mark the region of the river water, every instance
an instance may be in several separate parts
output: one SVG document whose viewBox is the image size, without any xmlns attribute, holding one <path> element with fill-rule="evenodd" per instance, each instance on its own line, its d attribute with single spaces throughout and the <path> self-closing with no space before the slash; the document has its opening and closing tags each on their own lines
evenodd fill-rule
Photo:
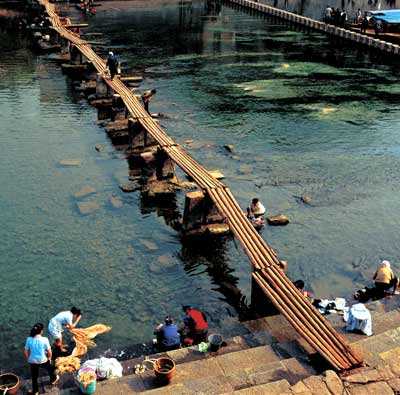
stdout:
<svg viewBox="0 0 400 395">
<path fill-rule="evenodd" d="M 285 213 L 292 222 L 286 227 L 267 227 L 262 235 L 289 264 L 289 276 L 293 279 L 302 278 L 317 296 L 347 296 L 368 282 L 378 261 L 384 258 L 391 260 L 395 269 L 400 269 L 397 259 L 399 242 L 400 88 L 396 64 L 384 64 L 378 55 L 369 54 L 320 34 L 293 29 L 271 19 L 254 16 L 226 7 L 215 7 L 202 2 L 166 3 L 114 2 L 99 8 L 97 15 L 90 20 L 90 31 L 104 33 L 103 39 L 133 71 L 145 74 L 141 88 L 158 88 L 150 109 L 167 115 L 160 122 L 177 141 L 194 140 L 186 149 L 207 168 L 220 170 L 243 208 L 256 195 L 265 203 L 269 214 Z M 207 311 L 212 327 L 228 335 L 237 331 L 237 289 L 250 298 L 250 267 L 237 242 L 228 239 L 205 245 L 183 243 L 167 219 L 183 208 L 184 192 L 177 193 L 176 200 L 163 208 L 145 202 L 139 192 L 124 195 L 118 185 L 128 179 L 129 167 L 122 152 L 113 147 L 96 120 L 96 111 L 74 93 L 71 84 L 56 64 L 23 48 L 3 52 L 0 61 L 0 186 L 0 252 L 1 278 L 0 367 L 22 366 L 21 349 L 31 326 L 37 321 L 47 322 L 58 311 L 75 305 L 83 309 L 82 327 L 99 322 L 114 326 L 111 332 L 98 338 L 98 346 L 90 355 L 119 350 L 151 339 L 153 326 L 167 314 L 180 318 L 182 304 L 193 304 Z M 91 215 L 81 215 L 76 204 L 88 201 L 99 205 Z M 88 185 L 96 192 L 78 199 L 75 194 Z M 80 166 L 63 167 L 59 162 L 78 159 Z M 122 201 L 122 207 L 116 209 L 109 200 L 113 195 Z M 311 205 L 306 205 L 298 199 L 302 194 L 311 196 Z M 8 47 L 15 39 L 5 35 L 0 45 Z M 235 153 L 229 154 L 221 146 L 233 143 Z M 101 143 L 106 149 L 99 153 L 93 148 Z"/>
</svg>

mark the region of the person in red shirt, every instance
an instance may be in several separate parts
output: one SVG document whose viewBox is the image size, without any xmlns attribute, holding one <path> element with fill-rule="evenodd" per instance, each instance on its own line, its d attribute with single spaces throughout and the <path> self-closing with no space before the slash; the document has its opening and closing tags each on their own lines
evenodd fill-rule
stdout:
<svg viewBox="0 0 400 395">
<path fill-rule="evenodd" d="M 197 344 L 201 342 L 206 341 L 208 332 L 208 325 L 207 318 L 205 314 L 199 310 L 195 309 L 190 306 L 183 306 L 183 311 L 185 312 L 184 323 L 184 329 L 185 337 L 192 340 L 192 344 Z M 184 342 L 189 344 L 189 341 Z"/>
</svg>

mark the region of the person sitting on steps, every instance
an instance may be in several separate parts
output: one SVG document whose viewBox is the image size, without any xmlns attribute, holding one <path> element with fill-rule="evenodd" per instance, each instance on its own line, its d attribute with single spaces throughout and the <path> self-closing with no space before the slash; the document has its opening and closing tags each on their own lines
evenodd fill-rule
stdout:
<svg viewBox="0 0 400 395">
<path fill-rule="evenodd" d="M 157 326 L 155 330 L 155 333 L 157 337 L 157 344 L 158 348 L 162 351 L 168 351 L 176 349 L 180 347 L 181 341 L 180 334 L 179 334 L 177 325 L 173 321 L 173 320 L 170 316 L 166 316 L 164 323 Z"/>
</svg>

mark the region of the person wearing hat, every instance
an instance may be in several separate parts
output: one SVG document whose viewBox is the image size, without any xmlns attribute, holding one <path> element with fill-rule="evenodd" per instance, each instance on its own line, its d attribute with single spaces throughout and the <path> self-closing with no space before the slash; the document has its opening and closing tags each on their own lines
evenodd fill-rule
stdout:
<svg viewBox="0 0 400 395">
<path fill-rule="evenodd" d="M 118 62 L 113 52 L 111 51 L 110 51 L 107 58 L 106 66 L 107 66 L 110 73 L 110 75 L 111 81 L 114 77 L 116 73 L 117 75 L 118 63 Z"/>
<path fill-rule="evenodd" d="M 39 393 L 38 379 L 39 375 L 39 369 L 44 368 L 48 373 L 50 377 L 50 381 L 52 385 L 56 384 L 60 378 L 55 373 L 55 369 L 51 364 L 52 352 L 48 338 L 42 336 L 44 327 L 42 323 L 37 323 L 31 328 L 30 335 L 26 340 L 24 351 L 24 355 L 30 365 L 32 384 L 32 390 L 27 393 L 33 395 L 38 395 Z"/>
<path fill-rule="evenodd" d="M 398 278 L 394 274 L 391 268 L 390 262 L 384 259 L 379 266 L 372 279 L 375 281 L 375 287 L 378 295 L 384 296 L 386 291 L 389 291 L 392 287 L 392 294 L 395 294 L 398 284 Z"/>
<path fill-rule="evenodd" d="M 178 328 L 176 324 L 174 324 L 173 320 L 170 316 L 166 316 L 164 323 L 157 326 L 155 333 L 157 336 L 157 344 L 161 351 L 167 351 L 179 348 L 181 343 L 180 335 L 178 331 Z"/>
</svg>

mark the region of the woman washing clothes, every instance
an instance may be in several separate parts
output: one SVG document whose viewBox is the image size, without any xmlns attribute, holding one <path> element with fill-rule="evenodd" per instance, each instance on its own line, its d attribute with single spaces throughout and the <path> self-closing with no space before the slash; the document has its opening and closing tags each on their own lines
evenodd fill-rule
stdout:
<svg viewBox="0 0 400 395">
<path fill-rule="evenodd" d="M 375 288 L 378 294 L 382 295 L 382 298 L 391 288 L 392 290 L 391 294 L 395 294 L 398 284 L 398 278 L 394 274 L 391 268 L 390 262 L 386 260 L 383 260 L 372 278 L 375 282 Z"/>
</svg>

